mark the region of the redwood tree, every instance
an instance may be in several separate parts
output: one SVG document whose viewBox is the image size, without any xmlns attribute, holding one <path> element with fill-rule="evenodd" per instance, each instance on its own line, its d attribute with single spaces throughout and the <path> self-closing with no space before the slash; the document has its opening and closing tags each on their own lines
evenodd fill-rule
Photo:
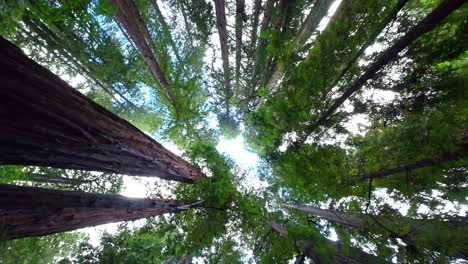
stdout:
<svg viewBox="0 0 468 264">
<path fill-rule="evenodd" d="M 132 220 L 184 210 L 197 206 L 200 202 L 188 204 L 175 200 L 130 198 L 119 195 L 84 193 L 86 192 L 54 190 L 32 187 L 27 187 L 4 184 L 0 184 L 0 220 L 3 235 L 10 239 L 46 235 L 114 222 Z"/>
<path fill-rule="evenodd" d="M 0 63 L 0 79 L 3 85 L 0 94 L 0 164 L 47 166 L 61 168 L 91 170 L 139 176 L 152 176 L 170 180 L 189 182 L 205 177 L 199 170 L 168 150 L 128 122 L 120 118 L 92 101 L 74 89 L 58 77 L 25 56 L 20 49 L 4 39 L 0 37 L 0 52 L 2 59 Z"/>
</svg>

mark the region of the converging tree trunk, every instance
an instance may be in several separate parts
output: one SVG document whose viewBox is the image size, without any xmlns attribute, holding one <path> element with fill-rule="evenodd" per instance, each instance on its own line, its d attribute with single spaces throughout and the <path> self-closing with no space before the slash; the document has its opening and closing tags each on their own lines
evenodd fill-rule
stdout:
<svg viewBox="0 0 468 264">
<path fill-rule="evenodd" d="M 228 40 L 228 36 L 226 26 L 227 26 L 225 10 L 225 0 L 215 0 L 216 17 L 217 21 L 217 27 L 219 35 L 221 51 L 221 55 L 223 63 L 224 81 L 225 105 L 228 118 L 230 114 L 230 105 L 229 101 L 231 97 L 231 84 L 230 82 L 231 78 L 229 62 Z"/>
<path fill-rule="evenodd" d="M 348 264 L 355 263 L 353 264 L 364 263 L 386 263 L 386 262 L 373 255 L 368 254 L 357 248 L 353 248 L 348 254 L 344 254 L 341 244 L 324 238 L 323 241 L 318 242 L 311 239 L 306 239 L 295 237 L 291 235 L 293 240 L 302 253 L 311 259 L 317 264 Z M 276 232 L 280 233 L 281 236 L 285 237 L 291 234 L 285 227 L 273 221 L 267 221 L 267 224 Z M 323 247 L 320 247 L 320 244 L 324 244 L 328 247 L 332 247 L 333 252 L 324 253 Z"/>
<path fill-rule="evenodd" d="M 0 37 L 0 78 L 2 85 L 0 92 L 0 158 L 0 164 L 49 166 L 58 168 L 92 170 L 139 176 L 150 176 L 185 182 L 192 182 L 197 179 L 205 177 L 201 171 L 171 152 L 129 123 L 90 100 L 52 73 L 25 56 L 20 49 L 4 39 Z"/>
<path fill-rule="evenodd" d="M 242 40 L 243 34 L 244 20 L 246 19 L 245 10 L 245 0 L 236 0 L 236 26 L 235 24 L 236 32 L 236 73 L 235 71 L 236 79 L 236 92 L 240 92 L 240 72 L 241 68 L 242 48 L 243 44 Z"/>
<path fill-rule="evenodd" d="M 176 200 L 154 199 L 130 198 L 119 195 L 101 194 L 96 194 L 74 191 L 65 191 L 31 187 L 27 187 L 4 184 L 0 184 L 0 228 L 3 235 L 10 239 L 46 235 L 109 223 L 132 220 L 185 210 L 198 206 L 201 202 L 186 204 Z"/>
<path fill-rule="evenodd" d="M 334 0 L 317 0 L 314 4 L 310 12 L 304 21 L 298 32 L 296 34 L 293 41 L 295 44 L 290 52 L 291 55 L 295 54 L 303 48 L 307 40 L 310 38 L 317 28 L 320 22 L 327 14 Z M 275 69 L 268 81 L 267 86 L 272 94 L 275 92 L 279 86 L 280 82 L 284 75 L 285 65 L 280 62 L 275 68 Z"/>
<path fill-rule="evenodd" d="M 462 6 L 467 0 L 445 0 L 434 10 L 415 26 L 411 29 L 400 39 L 394 44 L 380 55 L 375 62 L 371 64 L 359 78 L 347 89 L 344 92 L 329 108 L 322 113 L 318 120 L 310 125 L 305 129 L 306 135 L 299 139 L 294 145 L 301 145 L 314 130 L 318 127 L 326 123 L 337 109 L 349 98 L 357 91 L 361 89 L 366 82 L 374 77 L 376 73 L 386 65 L 397 57 L 398 53 L 407 47 L 419 37 L 435 28 L 440 22 L 454 11 Z"/>
<path fill-rule="evenodd" d="M 116 15 L 117 20 L 121 23 L 150 68 L 153 75 L 162 88 L 167 99 L 176 105 L 176 100 L 170 88 L 170 85 L 166 75 L 159 63 L 156 56 L 154 43 L 144 22 L 133 0 L 111 0 L 118 8 Z"/>
<path fill-rule="evenodd" d="M 417 219 L 406 217 L 402 217 L 383 215 L 374 215 L 357 214 L 353 215 L 346 212 L 342 212 L 331 209 L 320 209 L 308 206 L 289 204 L 282 204 L 285 208 L 295 209 L 311 215 L 317 216 L 350 228 L 358 228 L 366 232 L 378 233 L 385 232 L 391 237 L 402 239 L 406 243 L 415 247 L 428 248 L 434 251 L 438 251 L 451 256 L 468 256 L 468 249 L 464 248 L 457 249 L 452 246 L 454 241 L 458 239 L 462 241 L 467 238 L 462 235 L 461 239 L 459 234 L 465 234 L 468 230 L 468 219 L 466 218 L 439 220 L 441 219 Z"/>
</svg>

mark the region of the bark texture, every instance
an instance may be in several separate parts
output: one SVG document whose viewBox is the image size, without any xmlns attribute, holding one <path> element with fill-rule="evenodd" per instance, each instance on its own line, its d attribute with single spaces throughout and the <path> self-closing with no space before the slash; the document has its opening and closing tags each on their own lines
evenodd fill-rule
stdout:
<svg viewBox="0 0 468 264">
<path fill-rule="evenodd" d="M 398 53 L 407 47 L 419 37 L 435 28 L 440 22 L 454 11 L 462 6 L 467 0 L 445 0 L 440 5 L 409 31 L 400 39 L 394 44 L 380 55 L 375 62 L 371 64 L 359 78 L 347 89 L 343 93 L 338 99 L 336 99 L 332 106 L 322 113 L 318 120 L 310 125 L 306 130 L 308 136 L 318 127 L 327 123 L 335 111 L 349 98 L 357 91 L 359 91 L 367 81 L 374 77 L 379 70 L 397 57 Z M 295 145 L 301 145 L 307 138 L 307 136 L 299 140 Z"/>
<path fill-rule="evenodd" d="M 228 38 L 226 27 L 227 26 L 225 10 L 225 0 L 214 0 L 215 4 L 217 24 L 217 27 L 219 35 L 221 51 L 221 55 L 223 63 L 224 83 L 225 97 L 225 101 L 226 113 L 229 117 L 230 109 L 230 105 L 229 101 L 231 96 L 231 76 L 229 64 Z"/>
<path fill-rule="evenodd" d="M 168 150 L 132 125 L 92 101 L 74 89 L 58 77 L 25 56 L 20 49 L 4 39 L 0 37 L 0 78 L 2 85 L 0 92 L 0 158 L 0 164 L 33 165 L 72 169 L 92 170 L 139 176 L 153 176 L 165 179 L 189 182 L 205 177 L 199 170 Z"/>
<path fill-rule="evenodd" d="M 114 222 L 133 220 L 188 209 L 199 205 L 199 202 L 192 204 L 185 204 L 181 201 L 160 199 L 129 198 L 120 195 L 94 194 L 75 191 L 65 191 L 31 187 L 27 187 L 4 184 L 0 184 L 0 222 L 5 236 L 10 239 L 46 235 Z"/>
<path fill-rule="evenodd" d="M 176 104 L 175 98 L 169 86 L 170 86 L 169 82 L 157 59 L 156 54 L 155 45 L 143 20 L 133 0 L 112 0 L 112 3 L 117 6 L 118 10 L 116 14 L 117 20 L 121 23 L 150 68 L 153 75 L 164 91 L 169 100 Z"/>
</svg>

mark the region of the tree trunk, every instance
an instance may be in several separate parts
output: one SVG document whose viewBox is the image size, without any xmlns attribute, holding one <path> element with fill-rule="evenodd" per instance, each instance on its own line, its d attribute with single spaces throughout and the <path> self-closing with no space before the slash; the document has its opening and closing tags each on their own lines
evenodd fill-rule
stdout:
<svg viewBox="0 0 468 264">
<path fill-rule="evenodd" d="M 78 185 L 91 182 L 94 180 L 86 180 L 76 179 L 59 176 L 51 176 L 43 174 L 37 173 L 30 173 L 32 174 L 28 174 L 29 178 L 29 181 L 43 183 L 49 183 L 61 185 Z"/>
<path fill-rule="evenodd" d="M 124 27 L 132 40 L 150 68 L 153 75 L 162 88 L 169 101 L 176 105 L 176 100 L 169 86 L 169 82 L 157 59 L 153 49 L 155 47 L 147 28 L 142 19 L 133 0 L 112 0 L 112 3 L 117 6 L 118 10 L 116 14 L 117 19 Z"/>
<path fill-rule="evenodd" d="M 294 209 L 310 214 L 327 219 L 328 220 L 352 227 L 358 227 L 363 225 L 364 223 L 362 219 L 353 216 L 349 214 L 334 210 L 329 209 L 329 210 L 315 208 L 307 206 L 296 205 L 292 204 L 286 204 L 282 203 L 281 205 L 285 207 Z"/>
<path fill-rule="evenodd" d="M 317 0 L 313 6 L 312 9 L 294 38 L 293 42 L 295 43 L 293 50 L 292 48 L 291 54 L 295 54 L 304 47 L 306 42 L 312 35 L 315 31 L 321 20 L 327 15 L 328 11 L 334 0 Z M 280 82 L 284 75 L 285 65 L 280 63 L 276 66 L 274 71 L 269 79 L 267 86 L 271 92 L 269 93 L 274 93 L 279 86 Z"/>
<path fill-rule="evenodd" d="M 407 217 L 387 216 L 376 216 L 360 214 L 356 216 L 346 212 L 340 212 L 333 210 L 329 210 L 319 209 L 307 206 L 294 205 L 290 204 L 281 204 L 288 208 L 292 208 L 315 216 L 320 217 L 347 227 L 354 228 L 359 228 L 367 232 L 383 232 L 387 233 L 392 237 L 401 239 L 406 243 L 415 247 L 419 247 L 428 248 L 434 251 L 442 252 L 453 257 L 468 255 L 468 250 L 463 248 L 458 251 L 451 248 L 447 251 L 444 247 L 451 246 L 448 240 L 454 240 L 456 233 L 465 234 L 468 230 L 468 221 L 466 217 L 444 221 L 436 219 L 416 219 Z M 402 227 L 408 227 L 407 231 L 403 233 L 397 230 L 402 230 Z M 451 232 L 449 235 L 442 232 Z M 434 230 L 441 230 L 440 233 Z"/>
<path fill-rule="evenodd" d="M 371 179 L 384 177 L 400 173 L 406 172 L 425 167 L 434 166 L 453 161 L 460 159 L 466 156 L 468 152 L 468 145 L 463 145 L 464 151 L 459 153 L 451 153 L 437 158 L 431 159 L 425 159 L 418 161 L 410 163 L 399 165 L 398 167 L 387 169 L 372 173 L 363 175 L 360 177 L 360 181 L 365 181 Z"/>
<path fill-rule="evenodd" d="M 244 24 L 244 20 L 246 16 L 245 13 L 245 0 L 236 0 L 236 26 L 235 24 L 236 32 L 236 70 L 235 74 L 236 80 L 236 91 L 240 93 L 240 71 L 241 67 L 242 49 L 243 42 L 242 41 L 242 37 Z"/>
<path fill-rule="evenodd" d="M 260 37 L 258 40 L 257 46 L 255 50 L 255 57 L 253 66 L 252 70 L 251 83 L 251 87 L 250 96 L 255 96 L 256 86 L 258 81 L 256 80 L 261 62 L 265 57 L 266 39 Z M 269 28 L 271 16 L 275 2 L 275 0 L 267 0 L 264 9 L 264 13 L 261 25 L 260 35 Z"/>
<path fill-rule="evenodd" d="M 332 114 L 349 98 L 357 91 L 361 89 L 364 84 L 369 80 L 374 77 L 376 73 L 380 70 L 387 64 L 396 58 L 399 52 L 400 52 L 408 46 L 419 37 L 425 33 L 430 31 L 436 27 L 438 23 L 464 4 L 467 0 L 445 0 L 434 10 L 415 26 L 393 45 L 381 54 L 375 62 L 370 65 L 360 77 L 342 94 L 328 110 L 324 111 L 320 118 L 306 129 L 308 136 L 319 126 L 328 122 Z M 301 140 L 295 144 L 300 145 L 308 138 L 307 137 L 300 139 Z"/>
<path fill-rule="evenodd" d="M 189 182 L 205 177 L 199 170 L 168 150 L 126 121 L 113 114 L 84 96 L 52 73 L 25 56 L 20 49 L 4 39 L 0 37 L 0 78 L 2 85 L 0 92 L 0 158 L 0 164 L 48 166 L 58 168 L 91 170 L 139 176 L 153 176 L 165 179 Z"/>
<path fill-rule="evenodd" d="M 165 35 L 168 40 L 177 59 L 180 63 L 182 61 L 177 47 L 174 41 L 170 32 L 170 28 L 166 22 L 164 16 L 163 16 L 161 11 L 157 2 L 157 0 L 151 0 L 154 9 L 157 16 L 158 20 L 162 26 Z"/>
<path fill-rule="evenodd" d="M 96 194 L 74 191 L 65 191 L 31 187 L 27 187 L 4 184 L 0 184 L 0 221 L 3 233 L 8 238 L 12 239 L 17 238 L 39 236 L 74 230 L 81 228 L 122 221 L 134 220 L 147 217 L 184 210 L 197 206 L 202 202 L 185 205 L 183 202 L 175 200 L 155 199 L 130 198 L 119 195 L 101 194 Z"/>
<path fill-rule="evenodd" d="M 333 84 L 329 87 L 335 87 L 338 83 L 358 60 L 369 46 L 373 44 L 382 31 L 393 21 L 395 20 L 399 11 L 404 7 L 408 0 L 399 0 L 395 6 L 387 15 L 376 30 L 372 34 L 368 39 L 366 43 L 360 48 L 353 58 L 349 61 L 345 67 L 340 73 Z"/>
<path fill-rule="evenodd" d="M 262 0 L 255 0 L 254 5 L 253 19 L 252 28 L 250 48 L 249 53 L 250 51 L 250 56 L 253 56 L 255 49 L 258 36 L 257 35 L 259 19 L 260 9 L 261 11 Z"/>
<path fill-rule="evenodd" d="M 215 0 L 216 17 L 217 21 L 217 27 L 219 34 L 220 43 L 223 65 L 224 79 L 225 99 L 226 113 L 229 118 L 230 109 L 229 102 L 231 95 L 230 73 L 229 60 L 228 41 L 228 37 L 226 27 L 227 26 L 225 10 L 225 0 Z"/>
<path fill-rule="evenodd" d="M 327 256 L 317 250 L 316 250 L 318 242 L 310 240 L 295 239 L 297 238 L 292 237 L 298 247 L 305 255 L 313 260 L 315 264 L 349 264 L 353 263 L 357 264 L 362 263 L 380 263 L 384 262 L 377 257 L 372 255 L 368 254 L 357 248 L 353 248 L 350 256 L 345 255 L 342 251 L 340 243 L 336 242 L 326 239 L 324 239 L 324 243 L 331 247 L 335 248 L 335 254 Z M 283 236 L 289 235 L 287 229 L 279 224 L 273 221 L 267 221 L 267 223 L 274 231 L 279 233 Z"/>
</svg>

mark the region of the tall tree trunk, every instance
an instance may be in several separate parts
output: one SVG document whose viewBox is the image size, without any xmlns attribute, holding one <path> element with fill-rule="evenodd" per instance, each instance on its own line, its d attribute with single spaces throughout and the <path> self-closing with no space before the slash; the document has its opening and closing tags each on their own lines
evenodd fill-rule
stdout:
<svg viewBox="0 0 468 264">
<path fill-rule="evenodd" d="M 157 2 L 157 0 L 151 0 L 154 9 L 157 16 L 158 20 L 162 26 L 164 34 L 165 34 L 178 61 L 180 62 L 182 61 L 180 56 L 179 51 L 174 41 L 170 32 L 170 28 L 166 22 L 164 16 L 163 16 L 161 11 Z"/>
<path fill-rule="evenodd" d="M 252 26 L 252 31 L 250 40 L 251 40 L 249 53 L 250 51 L 250 56 L 253 56 L 255 51 L 256 44 L 258 36 L 257 35 L 258 28 L 259 18 L 260 13 L 262 4 L 262 0 L 255 0 L 254 5 L 253 19 Z"/>
<path fill-rule="evenodd" d="M 381 33 L 390 23 L 396 19 L 398 13 L 405 5 L 409 0 L 399 0 L 396 4 L 379 25 L 366 42 L 351 59 L 343 69 L 338 76 L 335 81 L 330 87 L 335 87 L 342 78 L 348 73 L 351 68 L 358 60 L 362 55 L 367 48 L 374 43 L 377 38 Z"/>
<path fill-rule="evenodd" d="M 243 44 L 242 39 L 245 16 L 245 0 L 236 0 L 236 26 L 235 24 L 236 32 L 236 70 L 235 74 L 236 82 L 236 91 L 240 93 L 240 71 L 241 67 L 242 49 Z"/>
<path fill-rule="evenodd" d="M 317 241 L 310 240 L 296 239 L 293 235 L 292 238 L 295 242 L 297 246 L 305 255 L 313 260 L 317 264 L 324 264 L 328 263 L 335 264 L 348 264 L 355 263 L 353 264 L 366 263 L 380 263 L 384 262 L 377 257 L 372 255 L 368 254 L 357 248 L 352 249 L 349 256 L 343 253 L 341 244 L 324 238 L 324 243 L 331 247 L 335 248 L 335 254 L 327 256 L 316 249 L 318 245 Z M 287 229 L 281 225 L 273 221 L 267 221 L 267 223 L 274 231 L 280 233 L 282 237 L 289 235 Z"/>
<path fill-rule="evenodd" d="M 363 175 L 360 177 L 360 181 L 365 181 L 371 179 L 384 177 L 400 173 L 406 172 L 425 167 L 441 165 L 441 164 L 449 162 L 458 160 L 464 157 L 468 154 L 468 144 L 463 145 L 464 151 L 457 153 L 450 153 L 437 158 L 429 159 L 425 159 L 414 162 L 409 163 L 400 165 L 394 168 L 386 169 L 376 172 Z"/>
<path fill-rule="evenodd" d="M 315 31 L 321 20 L 327 15 L 328 11 L 334 0 L 317 0 L 314 4 L 310 12 L 304 21 L 301 27 L 295 36 L 293 42 L 295 43 L 294 47 L 291 51 L 291 55 L 295 54 L 304 47 L 306 42 L 312 35 Z M 274 93 L 279 86 L 280 82 L 284 75 L 285 65 L 279 63 L 275 68 L 275 69 L 268 81 L 267 86 L 271 92 L 269 93 Z"/>
<path fill-rule="evenodd" d="M 383 232 L 388 233 L 392 237 L 401 239 L 409 245 L 416 247 L 425 247 L 435 251 L 443 251 L 445 255 L 444 245 L 444 241 L 455 239 L 452 235 L 458 233 L 465 234 L 468 230 L 468 219 L 465 217 L 443 221 L 435 219 L 417 219 L 406 217 L 381 216 L 363 215 L 365 214 L 352 215 L 346 212 L 341 212 L 334 210 L 318 209 L 313 207 L 289 204 L 281 204 L 288 208 L 292 208 L 315 216 L 320 217 L 347 227 L 358 228 L 368 232 Z M 462 248 L 458 251 L 451 248 L 448 254 L 453 257 L 460 256 L 468 256 L 468 249 Z M 393 230 L 402 230 L 402 227 L 406 227 L 409 229 L 404 233 Z M 445 230 L 440 233 L 437 232 L 438 229 Z M 450 232 L 454 232 L 450 234 L 442 232 Z M 446 244 L 450 247 L 449 243 Z"/>
<path fill-rule="evenodd" d="M 156 57 L 154 48 L 156 48 L 139 12 L 133 0 L 111 0 L 118 8 L 116 15 L 117 20 L 123 25 L 132 40 L 150 68 L 153 75 L 157 82 L 159 83 L 163 90 L 167 99 L 176 105 L 176 99 L 171 90 L 169 82 Z"/>
<path fill-rule="evenodd" d="M 120 103 L 120 101 L 114 96 L 117 94 L 132 107 L 137 110 L 137 107 L 118 90 L 111 85 L 106 85 L 96 78 L 94 72 L 94 68 L 99 66 L 90 67 L 90 61 L 86 61 L 80 60 L 80 56 L 70 53 L 68 45 L 63 45 L 63 41 L 52 31 L 45 25 L 39 21 L 34 21 L 27 16 L 26 16 L 21 20 L 27 27 L 31 32 L 24 30 L 25 33 L 29 35 L 34 42 L 38 43 L 40 41 L 30 34 L 33 32 L 46 43 L 48 49 L 56 50 L 64 58 L 61 60 L 68 64 L 72 64 L 78 69 L 82 71 L 78 72 L 84 74 L 87 76 L 98 86 L 102 89 L 116 101 Z"/>
<path fill-rule="evenodd" d="M 130 198 L 119 195 L 85 193 L 86 192 L 54 190 L 32 187 L 27 187 L 4 184 L 0 184 L 0 224 L 6 237 L 12 239 L 17 238 L 39 236 L 74 230 L 81 228 L 122 221 L 134 220 L 162 214 L 186 210 L 199 205 L 201 203 L 187 204 L 176 200 L 154 199 Z"/>
<path fill-rule="evenodd" d="M 308 126 L 306 136 L 298 140 L 294 145 L 302 145 L 307 138 L 318 126 L 323 125 L 328 122 L 333 113 L 349 98 L 357 91 L 359 91 L 366 82 L 375 76 L 375 74 L 387 64 L 396 58 L 399 52 L 400 52 L 407 47 L 419 37 L 425 33 L 430 31 L 436 27 L 440 21 L 441 21 L 449 15 L 455 10 L 459 8 L 466 3 L 466 0 L 445 0 L 435 9 L 394 44 L 380 55 L 375 62 L 371 64 L 359 78 L 337 99 L 335 101 L 332 106 L 325 111 L 323 113 L 317 121 Z"/>
<path fill-rule="evenodd" d="M 280 204 L 285 207 L 294 209 L 310 214 L 324 218 L 331 221 L 343 224 L 347 226 L 354 227 L 358 227 L 363 224 L 363 220 L 357 217 L 355 217 L 349 214 L 334 210 L 328 209 L 329 210 L 324 209 L 320 209 L 307 206 L 296 205 L 292 204 Z"/>
<path fill-rule="evenodd" d="M 252 74 L 250 82 L 251 89 L 250 94 L 251 97 L 255 97 L 256 88 L 257 84 L 257 80 L 256 80 L 259 70 L 261 62 L 265 59 L 266 39 L 260 37 L 258 40 L 257 46 L 255 50 L 255 57 L 252 69 Z M 274 5 L 277 0 L 267 0 L 265 4 L 264 11 L 263 19 L 261 24 L 260 35 L 270 27 L 270 21 Z"/>
<path fill-rule="evenodd" d="M 139 176 L 153 176 L 165 179 L 189 182 L 205 177 L 199 170 L 168 150 L 126 121 L 113 114 L 84 96 L 58 77 L 25 56 L 20 49 L 4 39 L 0 37 L 0 78 L 2 85 L 0 92 L 0 158 L 0 164 L 33 165 L 72 169 L 92 170 Z"/>
<path fill-rule="evenodd" d="M 214 0 L 215 4 L 217 24 L 217 27 L 220 41 L 221 53 L 223 64 L 224 79 L 225 99 L 226 113 L 229 118 L 230 110 L 229 101 L 231 97 L 231 86 L 230 82 L 231 78 L 229 63 L 228 38 L 226 26 L 227 26 L 225 10 L 225 0 Z"/>
</svg>

